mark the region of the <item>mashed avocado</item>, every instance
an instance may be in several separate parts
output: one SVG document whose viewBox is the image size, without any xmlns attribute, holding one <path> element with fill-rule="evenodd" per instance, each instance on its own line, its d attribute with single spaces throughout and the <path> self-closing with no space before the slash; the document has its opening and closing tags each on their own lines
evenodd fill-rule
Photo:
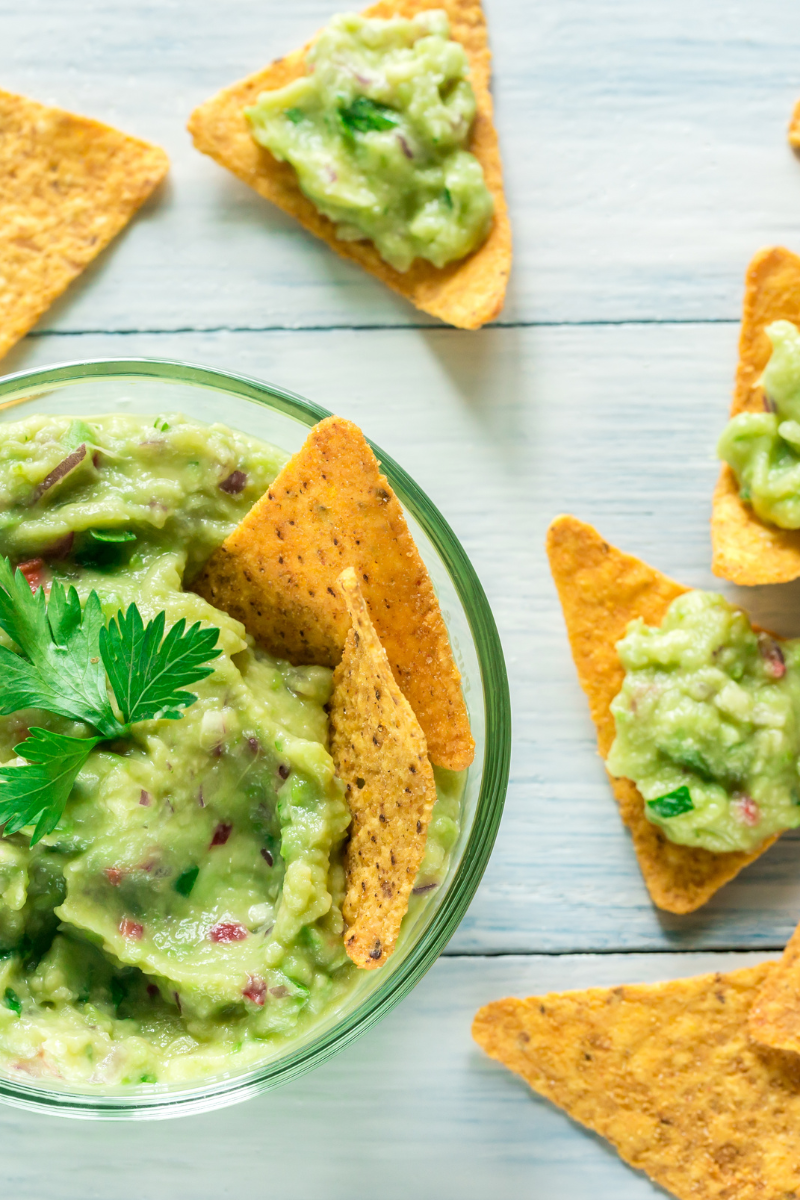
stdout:
<svg viewBox="0 0 800 1200">
<path fill-rule="evenodd" d="M 757 413 L 740 413 L 729 422 L 719 442 L 718 455 L 731 466 L 739 483 L 741 497 L 764 520 L 785 529 L 800 529 L 800 331 L 788 321 L 777 321 L 767 328 L 766 332 L 772 344 L 772 354 L 762 379 L 766 411 Z"/>
<path fill-rule="evenodd" d="M 647 626 L 640 618 L 632 622 L 617 648 L 627 676 L 611 707 L 617 734 L 606 764 L 612 775 L 632 779 L 644 797 L 646 814 L 674 842 L 718 852 L 753 850 L 767 838 L 800 823 L 800 639 L 781 642 L 753 630 L 746 616 L 719 595 L 694 590 L 675 599 L 659 628 Z"/>
<path fill-rule="evenodd" d="M 264 92 L 246 113 L 255 140 L 295 168 L 300 188 L 321 212 L 337 224 L 337 236 L 344 240 L 372 240 L 383 260 L 404 273 L 419 256 L 440 267 L 473 251 L 486 239 L 492 220 L 493 204 L 479 161 L 466 149 L 475 115 L 475 96 L 467 78 L 468 64 L 463 46 L 449 38 L 449 23 L 444 11 L 430 10 L 411 18 L 369 19 L 352 13 L 334 17 L 307 54 L 308 73 L 279 90 Z"/>
<path fill-rule="evenodd" d="M 33 585 L 58 580 L 75 586 L 83 601 L 95 589 L 108 618 L 135 600 L 145 622 L 163 610 L 168 628 L 182 618 L 218 627 L 222 651 L 210 676 L 191 687 L 197 698 L 180 720 L 142 720 L 123 743 L 104 743 L 90 754 L 56 830 L 32 847 L 28 830 L 0 839 L 0 1063 L 5 1071 L 98 1085 L 166 1082 L 201 1077 L 265 1058 L 282 1039 L 328 1012 L 351 990 L 357 972 L 344 953 L 340 907 L 345 886 L 341 851 L 350 816 L 327 749 L 331 671 L 320 666 L 293 667 L 258 650 L 238 622 L 182 587 L 272 481 L 287 457 L 283 452 L 220 426 L 204 427 L 172 414 L 152 419 L 117 415 L 80 420 L 40 416 L 0 427 L 0 552 L 22 565 Z M 418 882 L 418 904 L 440 882 L 458 827 L 460 777 L 437 771 L 440 793 Z M 8 763 L 31 725 L 81 735 L 84 726 L 28 709 L 0 718 L 0 760 Z"/>
</svg>

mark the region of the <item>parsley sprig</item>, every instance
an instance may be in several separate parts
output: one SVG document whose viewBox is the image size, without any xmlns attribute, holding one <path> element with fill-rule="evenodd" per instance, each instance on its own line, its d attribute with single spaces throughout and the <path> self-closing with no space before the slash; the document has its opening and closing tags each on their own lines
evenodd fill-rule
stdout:
<svg viewBox="0 0 800 1200">
<path fill-rule="evenodd" d="M 35 825 L 31 845 L 55 829 L 77 777 L 93 748 L 102 741 L 126 737 L 135 723 L 154 718 L 179 719 L 197 697 L 185 688 L 213 673 L 208 662 L 219 654 L 217 628 L 202 628 L 199 622 L 187 629 L 183 618 L 165 634 L 165 614 L 161 612 L 145 626 L 136 604 L 118 612 L 107 627 L 97 593 L 92 590 L 83 609 L 74 586 L 67 590 L 56 580 L 47 598 L 43 587 L 32 593 L 27 579 L 0 555 L 0 625 L 18 649 L 0 646 L 0 716 L 34 707 L 91 726 L 94 736 L 80 738 L 31 727 L 29 737 L 13 749 L 26 763 L 0 767 L 0 822 L 8 835 L 28 825 Z"/>
</svg>

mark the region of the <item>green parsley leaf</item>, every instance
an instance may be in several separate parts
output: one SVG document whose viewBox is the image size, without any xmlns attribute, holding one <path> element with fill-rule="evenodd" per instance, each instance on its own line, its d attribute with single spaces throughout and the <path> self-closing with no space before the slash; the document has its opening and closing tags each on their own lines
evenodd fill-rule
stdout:
<svg viewBox="0 0 800 1200">
<path fill-rule="evenodd" d="M 219 630 L 214 628 L 203 629 L 198 621 L 187 631 L 185 619 L 179 620 L 164 637 L 165 615 L 162 611 L 145 627 L 135 603 L 124 614 L 121 610 L 99 634 L 100 653 L 116 699 L 126 725 L 153 718 L 178 719 L 183 715 L 179 710 L 196 701 L 195 694 L 180 689 L 209 676 L 214 669 L 204 664 L 219 654 L 217 647 Z"/>
<path fill-rule="evenodd" d="M 7 835 L 33 824 L 32 846 L 57 826 L 76 778 L 96 744 L 127 735 L 133 723 L 155 717 L 178 719 L 197 696 L 181 689 L 210 675 L 214 669 L 206 664 L 218 655 L 219 629 L 202 629 L 199 622 L 187 630 L 182 618 L 165 634 L 165 614 L 161 612 L 145 626 L 135 604 L 117 614 L 107 629 L 97 592 L 91 591 L 83 610 L 75 587 L 67 590 L 56 580 L 47 599 L 43 587 L 34 594 L 21 572 L 13 572 L 8 559 L 0 556 L 0 626 L 18 647 L 19 653 L 0 645 L 0 716 L 34 707 L 91 726 L 97 735 L 79 739 L 35 727 L 15 751 L 26 763 L 0 767 L 0 823 Z M 134 534 L 110 532 L 110 542 L 129 541 Z M 118 719 L 107 690 L 109 681 L 124 721 Z"/>
<path fill-rule="evenodd" d="M 0 555 L 0 625 L 23 653 L 17 654 L 6 647 L 0 647 L 0 714 L 7 715 L 24 708 L 37 708 L 78 721 L 85 721 L 107 737 L 115 737 L 124 732 L 115 716 L 108 696 L 104 668 L 100 658 L 99 635 L 105 624 L 98 597 L 92 591 L 83 611 L 75 588 L 65 589 L 57 581 L 53 583 L 48 601 L 43 587 L 33 594 L 27 581 L 19 571 L 12 573 L 8 560 Z"/>
<path fill-rule="evenodd" d="M 21 1016 L 22 1004 L 18 994 L 10 987 L 6 987 L 4 995 L 4 1001 L 5 1006 L 15 1013 L 17 1016 Z"/>
<path fill-rule="evenodd" d="M 199 867 L 195 865 L 185 870 L 179 875 L 175 881 L 174 886 L 175 891 L 184 896 L 189 896 L 194 887 L 199 874 Z"/>
<path fill-rule="evenodd" d="M 348 130 L 360 133 L 383 131 L 396 127 L 399 122 L 399 114 L 388 106 L 372 100 L 365 96 L 359 94 L 347 107 L 339 109 L 339 114 L 342 122 Z"/>
<path fill-rule="evenodd" d="M 59 821 L 77 776 L 92 750 L 103 739 L 99 737 L 77 738 L 33 727 L 28 738 L 13 749 L 15 753 L 26 760 L 26 764 L 0 767 L 0 825 L 5 824 L 5 835 L 14 833 L 28 825 L 35 824 L 31 846 L 53 830 Z"/>
<path fill-rule="evenodd" d="M 653 811 L 657 816 L 664 818 L 671 818 L 693 810 L 694 806 L 688 787 L 684 785 L 669 793 L 647 802 L 647 807 Z"/>
</svg>

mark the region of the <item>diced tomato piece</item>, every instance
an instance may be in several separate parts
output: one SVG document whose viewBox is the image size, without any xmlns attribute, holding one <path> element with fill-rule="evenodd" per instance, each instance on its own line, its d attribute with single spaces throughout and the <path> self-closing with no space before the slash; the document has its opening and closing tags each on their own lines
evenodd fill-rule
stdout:
<svg viewBox="0 0 800 1200">
<path fill-rule="evenodd" d="M 242 925 L 237 922 L 221 922 L 211 928 L 208 936 L 212 942 L 219 943 L 227 943 L 240 941 L 246 939 L 249 931 Z"/>
<path fill-rule="evenodd" d="M 265 981 L 258 976 L 248 975 L 248 986 L 244 988 L 242 993 L 244 998 L 259 1006 L 264 1006 L 267 987 Z"/>
<path fill-rule="evenodd" d="M 118 927 L 122 936 L 131 940 L 141 940 L 144 933 L 144 928 L 142 924 L 134 921 L 126 917 L 121 920 Z"/>
<path fill-rule="evenodd" d="M 232 831 L 233 826 L 232 823 L 220 822 L 217 826 L 212 837 L 210 848 L 226 844 Z"/>
<path fill-rule="evenodd" d="M 46 567 L 43 559 L 36 558 L 19 564 L 17 569 L 22 573 L 34 594 L 45 582 L 46 574 Z"/>
<path fill-rule="evenodd" d="M 103 870 L 111 886 L 115 887 L 119 886 L 125 873 L 120 869 L 116 867 L 110 867 Z"/>
</svg>

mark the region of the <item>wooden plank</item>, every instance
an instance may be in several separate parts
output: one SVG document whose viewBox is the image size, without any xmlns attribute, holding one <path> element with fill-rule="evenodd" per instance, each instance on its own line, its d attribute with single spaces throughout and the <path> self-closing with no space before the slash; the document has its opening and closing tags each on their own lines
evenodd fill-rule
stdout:
<svg viewBox="0 0 800 1200">
<path fill-rule="evenodd" d="M 40 1200 L 51 1193 L 56 1170 L 59 1200 L 217 1200 L 237 1198 L 303 1200 L 315 1195 L 330 1200 L 450 1200 L 484 1200 L 488 1197 L 642 1200 L 664 1195 L 637 1172 L 625 1166 L 604 1142 L 580 1129 L 480 1051 L 470 1038 L 470 1022 L 479 1005 L 503 995 L 657 980 L 739 967 L 757 961 L 758 955 L 657 955 L 440 959 L 418 988 L 384 1022 L 320 1069 L 289 1086 L 229 1110 L 162 1124 L 102 1125 L 59 1121 L 3 1108 L 0 1113 L 5 1193 L 14 1200 Z"/>
<path fill-rule="evenodd" d="M 719 587 L 709 572 L 708 516 L 716 466 L 713 447 L 726 415 L 735 356 L 734 326 L 646 326 L 500 329 L 475 337 L 450 330 L 136 336 L 41 337 L 28 339 L 9 364 L 19 367 L 81 356 L 146 354 L 200 361 L 271 379 L 355 420 L 408 469 L 437 503 L 462 539 L 486 588 L 506 647 L 514 713 L 512 780 L 500 835 L 483 884 L 450 949 L 475 952 L 783 946 L 800 915 L 799 835 L 788 835 L 693 917 L 659 916 L 650 904 L 594 748 L 593 730 L 575 676 L 542 545 L 547 522 L 562 510 L 592 521 L 612 540 L 693 586 Z M 763 625 L 800 634 L 800 585 L 735 592 Z"/>
<path fill-rule="evenodd" d="M 504 322 L 736 318 L 745 263 L 760 245 L 785 240 L 796 248 L 800 168 L 786 145 L 785 129 L 798 89 L 796 65 L 800 7 L 777 0 L 747 0 L 733 11 L 727 0 L 649 0 L 562 0 L 556 7 L 519 0 L 486 0 L 496 67 L 495 91 L 515 237 L 515 265 Z M 174 163 L 171 181 L 134 224 L 44 320 L 43 328 L 65 330 L 419 324 L 420 314 L 324 247 L 191 147 L 183 126 L 191 109 L 215 90 L 301 43 L 340 6 L 333 0 L 295 0 L 291 5 L 243 0 L 234 5 L 186 0 L 121 5 L 114 0 L 38 0 L 35 5 L 5 6 L 0 53 L 2 86 L 105 119 L 164 144 Z"/>
</svg>

